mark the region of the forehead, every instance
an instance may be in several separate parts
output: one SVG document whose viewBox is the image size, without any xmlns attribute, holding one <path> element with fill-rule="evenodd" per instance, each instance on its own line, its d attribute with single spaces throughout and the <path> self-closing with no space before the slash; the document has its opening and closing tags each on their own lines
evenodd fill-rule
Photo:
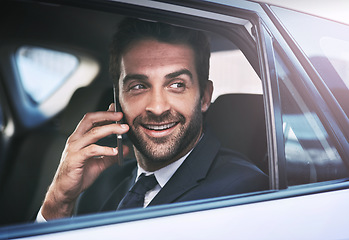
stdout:
<svg viewBox="0 0 349 240">
<path fill-rule="evenodd" d="M 151 67 L 157 66 L 157 67 L 171 64 L 174 65 L 184 65 L 186 67 L 194 68 L 195 64 L 194 61 L 194 51 L 188 45 L 182 44 L 175 44 L 160 42 L 156 40 L 150 39 L 138 41 L 132 44 L 123 55 L 121 60 L 122 70 L 128 70 L 133 69 L 137 67 Z"/>
</svg>

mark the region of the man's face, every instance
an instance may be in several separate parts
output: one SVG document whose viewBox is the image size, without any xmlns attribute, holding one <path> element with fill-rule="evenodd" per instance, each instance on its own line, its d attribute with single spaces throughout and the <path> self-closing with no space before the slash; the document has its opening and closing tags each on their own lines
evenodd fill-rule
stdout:
<svg viewBox="0 0 349 240">
<path fill-rule="evenodd" d="M 211 97 L 204 93 L 204 97 L 200 99 L 200 92 L 199 83 L 195 66 L 194 51 L 186 45 L 176 45 L 159 42 L 155 40 L 141 40 L 132 45 L 121 58 L 121 73 L 119 83 L 119 97 L 125 118 L 130 127 L 129 135 L 136 148 L 136 155 L 142 168 L 160 168 L 180 158 L 193 148 L 201 136 L 202 128 L 202 112 L 207 110 Z"/>
</svg>

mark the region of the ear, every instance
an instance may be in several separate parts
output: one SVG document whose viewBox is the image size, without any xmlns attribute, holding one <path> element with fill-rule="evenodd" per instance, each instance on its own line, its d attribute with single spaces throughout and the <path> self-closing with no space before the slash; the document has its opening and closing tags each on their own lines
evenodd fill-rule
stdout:
<svg viewBox="0 0 349 240">
<path fill-rule="evenodd" d="M 211 101 L 213 90 L 213 82 L 210 80 L 208 80 L 208 81 L 205 88 L 203 95 L 201 99 L 201 109 L 202 113 L 206 112 L 208 109 L 211 103 Z"/>
</svg>

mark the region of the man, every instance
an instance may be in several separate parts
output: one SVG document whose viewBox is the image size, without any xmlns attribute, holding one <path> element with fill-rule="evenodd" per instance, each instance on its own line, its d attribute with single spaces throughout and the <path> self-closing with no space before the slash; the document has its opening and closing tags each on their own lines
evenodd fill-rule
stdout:
<svg viewBox="0 0 349 240">
<path fill-rule="evenodd" d="M 111 52 L 110 71 L 117 87 L 117 92 L 122 112 L 113 113 L 114 105 L 111 105 L 107 112 L 87 113 L 67 141 L 59 167 L 41 209 L 42 215 L 46 220 L 71 216 L 75 206 L 78 214 L 127 208 L 137 206 L 130 204 L 129 198 L 136 190 L 128 191 L 136 181 L 133 189 L 142 184 L 140 179 L 145 179 L 143 175 L 152 175 L 153 183 L 141 198 L 141 207 L 153 205 L 263 190 L 268 189 L 268 179 L 257 167 L 245 160 L 241 155 L 221 148 L 218 142 L 203 123 L 203 115 L 210 105 L 213 88 L 212 82 L 208 80 L 209 59 L 210 55 L 209 45 L 205 35 L 201 32 L 172 26 L 165 24 L 128 19 L 121 23 L 113 41 Z M 118 156 L 118 149 L 96 145 L 95 143 L 102 138 L 112 134 L 124 134 L 127 133 L 133 144 L 137 164 L 131 161 L 121 168 L 114 164 Z M 126 123 L 122 124 L 113 123 L 123 118 Z"/>
</svg>

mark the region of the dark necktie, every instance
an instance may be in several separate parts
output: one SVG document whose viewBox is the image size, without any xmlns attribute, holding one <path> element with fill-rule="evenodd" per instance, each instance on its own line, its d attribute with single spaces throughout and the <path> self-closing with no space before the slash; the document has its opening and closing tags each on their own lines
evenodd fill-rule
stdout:
<svg viewBox="0 0 349 240">
<path fill-rule="evenodd" d="M 157 181 L 154 175 L 154 174 L 147 176 L 146 177 L 143 173 L 138 180 L 125 196 L 120 203 L 117 209 L 125 209 L 132 208 L 143 207 L 145 194 L 148 191 L 152 189 L 157 185 Z"/>
</svg>

